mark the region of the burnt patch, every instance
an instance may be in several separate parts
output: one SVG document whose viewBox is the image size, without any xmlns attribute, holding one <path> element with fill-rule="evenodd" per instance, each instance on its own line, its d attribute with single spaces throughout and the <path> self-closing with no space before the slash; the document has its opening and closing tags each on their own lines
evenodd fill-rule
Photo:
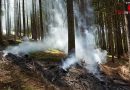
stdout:
<svg viewBox="0 0 130 90">
<path fill-rule="evenodd" d="M 71 90 L 104 90 L 130 90 L 130 87 L 128 83 L 126 81 L 125 83 L 121 80 L 112 79 L 108 77 L 103 76 L 103 80 L 99 80 L 99 79 L 95 77 L 96 76 L 92 74 L 87 72 L 86 69 L 83 68 L 78 66 L 70 69 L 66 71 L 60 67 L 60 63 L 54 62 L 38 61 L 31 58 L 27 55 L 28 56 L 17 56 L 9 53 L 6 57 L 7 59 L 8 60 L 12 62 L 12 63 L 17 65 L 24 71 L 31 74 L 35 74 L 41 78 L 42 80 L 45 79 L 52 84 L 57 87 L 61 88 L 65 88 L 64 90 L 68 89 Z M 118 82 L 122 82 L 125 84 L 120 83 L 116 83 Z"/>
</svg>

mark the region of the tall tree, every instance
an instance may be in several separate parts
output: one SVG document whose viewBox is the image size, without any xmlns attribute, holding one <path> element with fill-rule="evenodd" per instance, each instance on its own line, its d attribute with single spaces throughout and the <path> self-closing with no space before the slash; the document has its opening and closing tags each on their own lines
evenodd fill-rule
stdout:
<svg viewBox="0 0 130 90">
<path fill-rule="evenodd" d="M 129 71 L 130 69 L 130 14 L 129 14 L 125 17 L 127 18 L 126 22 L 126 26 L 128 35 L 127 40 L 128 38 L 128 50 L 129 62 Z M 130 2 L 130 0 L 127 0 L 125 1 Z M 126 6 L 125 6 L 126 8 L 128 7 Z"/>
<path fill-rule="evenodd" d="M 25 3 L 24 2 L 26 1 L 23 0 L 22 6 L 23 12 L 23 36 L 26 36 L 25 23 Z"/>
<path fill-rule="evenodd" d="M 20 0 L 19 0 L 18 4 L 19 2 L 18 7 L 18 27 L 19 37 L 20 39 L 22 35 L 20 34 L 22 33 L 21 28 L 21 5 Z"/>
<path fill-rule="evenodd" d="M 6 31 L 8 33 L 6 33 L 8 37 L 11 33 L 10 24 L 10 9 L 9 11 L 10 7 L 10 0 L 7 0 L 7 5 L 6 18 Z"/>
<path fill-rule="evenodd" d="M 69 55 L 70 53 L 75 51 L 75 37 L 74 24 L 74 19 L 73 6 L 73 0 L 67 0 L 67 11 L 68 25 L 68 49 Z"/>
<path fill-rule="evenodd" d="M 42 9 L 42 2 L 43 1 L 39 0 L 39 4 L 40 16 L 40 23 L 41 35 L 42 40 L 44 35 L 43 34 L 47 33 L 43 31 L 43 22 Z"/>
<path fill-rule="evenodd" d="M 2 22 L 1 18 L 2 10 L 1 11 L 2 5 L 2 0 L 0 0 L 0 45 L 2 41 L 2 26 L 1 23 L 2 25 L 1 21 Z"/>
<path fill-rule="evenodd" d="M 37 40 L 37 31 L 36 26 L 37 28 L 36 21 L 36 1 L 34 0 L 32 0 L 32 7 L 31 20 L 31 29 L 32 35 L 32 39 Z"/>
</svg>

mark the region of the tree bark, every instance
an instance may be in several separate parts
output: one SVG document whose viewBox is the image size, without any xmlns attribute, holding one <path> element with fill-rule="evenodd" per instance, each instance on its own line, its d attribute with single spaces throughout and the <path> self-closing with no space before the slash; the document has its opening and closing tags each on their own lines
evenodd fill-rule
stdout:
<svg viewBox="0 0 130 90">
<path fill-rule="evenodd" d="M 129 72 L 130 70 L 130 14 L 127 14 L 125 18 L 126 28 L 127 33 L 128 33 L 127 37 L 128 43 L 128 50 L 129 62 Z M 130 0 L 125 0 L 128 2 L 130 2 Z M 127 6 L 124 7 L 127 9 Z"/>
<path fill-rule="evenodd" d="M 39 4 L 40 16 L 40 24 L 41 34 L 41 38 L 42 40 L 45 35 L 45 32 L 43 30 L 43 22 L 42 9 L 42 2 L 43 1 L 39 0 Z M 44 35 L 43 36 L 43 34 L 44 34 Z"/>
<path fill-rule="evenodd" d="M 24 2 L 26 1 L 23 0 L 22 8 L 23 10 L 23 36 L 26 36 L 26 31 L 25 28 L 26 30 L 25 25 L 25 6 Z"/>
<path fill-rule="evenodd" d="M 75 37 L 74 24 L 74 20 L 73 7 L 73 0 L 67 0 L 67 11 L 68 25 L 68 52 L 69 54 L 73 52 L 75 52 Z"/>
<path fill-rule="evenodd" d="M 1 5 L 1 0 L 0 1 L 0 45 L 3 39 L 2 34 L 2 25 L 1 20 L 2 22 L 1 18 L 1 14 L 2 10 L 1 12 L 2 3 Z"/>
</svg>

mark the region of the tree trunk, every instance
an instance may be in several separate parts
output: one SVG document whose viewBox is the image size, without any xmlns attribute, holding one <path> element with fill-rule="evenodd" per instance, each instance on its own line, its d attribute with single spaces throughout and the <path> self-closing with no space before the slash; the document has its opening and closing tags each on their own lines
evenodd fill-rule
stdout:
<svg viewBox="0 0 130 90">
<path fill-rule="evenodd" d="M 18 9 L 19 13 L 18 18 L 19 27 L 18 25 L 19 34 L 19 38 L 21 38 L 22 34 L 21 36 L 22 33 L 21 28 L 21 5 L 20 0 L 19 1 L 19 11 Z"/>
<path fill-rule="evenodd" d="M 129 27 L 130 23 L 130 15 L 126 15 L 128 16 L 125 16 L 126 29 L 127 35 L 128 47 L 128 52 L 129 64 L 129 73 L 130 71 L 130 25 Z"/>
<path fill-rule="evenodd" d="M 24 0 L 23 1 L 22 7 L 23 11 L 23 36 L 26 36 L 25 23 L 25 9 Z"/>
<path fill-rule="evenodd" d="M 128 25 L 129 37 L 130 39 L 130 14 L 127 15 L 127 20 L 128 24 L 127 27 Z"/>
<path fill-rule="evenodd" d="M 1 5 L 1 0 L 0 1 L 0 44 L 1 44 L 3 39 L 2 38 L 2 25 L 1 20 L 2 22 L 1 18 L 1 14 L 2 10 L 1 12 L 2 3 Z"/>
<path fill-rule="evenodd" d="M 73 52 L 75 52 L 75 36 L 74 25 L 74 21 L 73 8 L 73 0 L 67 0 L 67 11 L 68 25 L 68 50 L 69 54 Z"/>
<path fill-rule="evenodd" d="M 36 25 L 37 27 L 36 22 L 36 4 L 35 0 L 32 0 L 32 7 L 31 20 L 31 27 L 32 35 L 32 39 L 37 40 L 37 36 Z"/>
<path fill-rule="evenodd" d="M 6 11 L 7 15 L 7 18 L 6 22 L 7 20 L 6 25 L 7 36 L 8 36 L 11 34 L 10 25 L 10 20 L 9 22 L 10 17 L 9 13 L 10 15 L 9 7 L 10 9 L 10 2 L 11 1 L 7 0 L 7 13 Z M 10 37 L 8 37 L 8 38 L 9 38 Z"/>
<path fill-rule="evenodd" d="M 125 21 L 126 25 L 126 30 L 128 34 L 127 36 L 128 44 L 128 50 L 129 62 L 129 72 L 130 70 L 130 14 L 129 14 L 127 15 L 126 15 L 125 19 L 126 23 Z M 128 1 L 130 2 L 130 0 L 125 0 Z M 124 7 L 127 8 L 127 6 Z"/>
<path fill-rule="evenodd" d="M 44 37 L 46 32 L 43 31 L 43 22 L 42 9 L 42 2 L 43 1 L 39 0 L 39 4 L 40 16 L 40 23 L 41 35 L 41 39 L 43 39 L 43 37 Z M 44 35 L 43 36 L 43 34 L 44 34 Z"/>
</svg>

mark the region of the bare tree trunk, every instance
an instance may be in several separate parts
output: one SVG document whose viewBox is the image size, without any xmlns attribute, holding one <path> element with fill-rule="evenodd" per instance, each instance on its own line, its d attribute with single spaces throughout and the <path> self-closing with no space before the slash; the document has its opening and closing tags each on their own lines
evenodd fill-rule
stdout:
<svg viewBox="0 0 130 90">
<path fill-rule="evenodd" d="M 125 16 L 126 29 L 128 35 L 127 36 L 128 46 L 128 50 L 129 62 L 129 73 L 130 71 L 130 14 L 129 14 Z M 128 1 L 130 2 L 130 0 L 125 0 Z M 127 6 L 124 7 L 127 9 Z"/>
<path fill-rule="evenodd" d="M 17 19 L 18 15 L 18 0 L 14 0 L 14 17 L 17 17 L 15 18 L 14 19 L 14 24 L 15 36 L 16 37 L 14 37 L 16 41 L 17 38 L 17 34 L 18 36 L 17 31 L 17 21 L 18 17 Z"/>
<path fill-rule="evenodd" d="M 75 36 L 74 25 L 74 21 L 73 8 L 73 0 L 67 0 L 67 10 L 68 24 L 68 49 L 69 55 L 70 53 L 75 51 Z"/>
<path fill-rule="evenodd" d="M 2 34 L 2 25 L 1 20 L 2 22 L 1 18 L 1 14 L 2 10 L 1 12 L 2 5 L 1 2 L 2 4 L 1 0 L 0 1 L 0 44 L 1 44 L 3 39 Z"/>
<path fill-rule="evenodd" d="M 110 36 L 112 40 L 110 42 L 111 47 L 112 59 L 113 64 L 115 62 L 114 59 L 114 54 L 115 56 L 114 51 L 114 43 L 113 36 L 114 38 L 113 31 L 113 18 L 111 16 L 111 27 Z"/>
<path fill-rule="evenodd" d="M 26 23 L 27 27 L 27 35 L 29 38 L 30 34 L 29 36 L 30 32 L 29 25 L 28 19 L 29 21 L 28 17 L 29 18 L 27 14 L 26 18 L 27 17 L 26 21 L 27 25 Z"/>
<path fill-rule="evenodd" d="M 130 30 L 129 26 L 128 26 L 130 22 L 129 23 L 128 16 L 125 16 L 126 29 L 127 34 L 127 38 L 128 44 L 127 42 L 128 46 L 128 52 L 129 64 L 129 73 L 130 71 Z M 129 17 L 129 19 L 130 19 L 130 18 Z"/>
<path fill-rule="evenodd" d="M 35 0 L 32 0 L 32 7 L 31 20 L 31 27 L 32 35 L 32 39 L 37 40 L 37 35 L 36 26 L 37 28 L 36 21 L 36 4 Z"/>
<path fill-rule="evenodd" d="M 129 15 L 128 13 L 127 18 L 128 25 L 127 25 L 129 33 L 129 39 L 130 37 L 130 13 Z"/>
<path fill-rule="evenodd" d="M 9 0 L 7 0 L 7 18 L 6 22 L 7 20 L 6 25 L 7 36 L 9 36 L 11 34 L 10 25 L 9 18 L 10 20 L 10 16 L 9 13 L 10 15 L 9 7 L 10 9 L 10 4 Z"/>
<path fill-rule="evenodd" d="M 42 9 L 42 2 L 43 1 L 39 0 L 39 4 L 40 16 L 40 22 L 41 34 L 41 39 L 43 39 L 43 37 L 44 37 L 46 32 L 43 31 L 43 22 Z M 43 36 L 43 34 L 44 34 L 44 35 Z"/>
<path fill-rule="evenodd" d="M 21 5 L 20 0 L 19 1 L 19 11 L 18 9 L 19 13 L 18 18 L 19 27 L 18 25 L 19 33 L 19 37 L 20 39 L 22 35 L 20 34 L 22 34 L 21 27 Z"/>
<path fill-rule="evenodd" d="M 23 1 L 22 7 L 23 11 L 23 36 L 26 36 L 26 31 L 25 28 L 26 30 L 25 25 L 25 7 L 24 0 Z"/>
<path fill-rule="evenodd" d="M 129 33 L 128 37 L 129 35 L 128 44 L 129 42 L 128 47 L 128 51 L 129 55 L 128 53 L 129 57 L 129 73 L 130 71 L 130 13 L 128 16 L 127 14 L 128 26 L 128 31 Z"/>
<path fill-rule="evenodd" d="M 128 16 L 127 14 L 128 26 L 128 33 L 129 33 L 128 37 L 128 41 L 129 45 L 128 43 L 128 49 L 129 61 L 129 72 L 130 70 L 130 13 Z"/>
</svg>

